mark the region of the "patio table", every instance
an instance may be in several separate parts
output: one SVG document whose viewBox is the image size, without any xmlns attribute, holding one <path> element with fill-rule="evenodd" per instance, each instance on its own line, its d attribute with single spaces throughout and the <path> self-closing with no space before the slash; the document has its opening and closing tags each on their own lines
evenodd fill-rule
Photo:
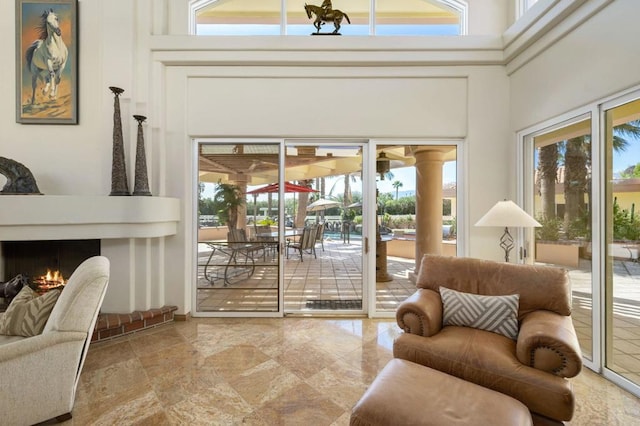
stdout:
<svg viewBox="0 0 640 426">
<path fill-rule="evenodd" d="M 287 229 L 284 234 L 285 238 L 288 237 L 292 237 L 301 236 L 303 232 L 303 228 L 297 228 L 295 229 Z M 277 239 L 279 234 L 278 231 L 275 231 L 271 232 L 257 233 L 256 236 L 260 239 L 262 238 L 266 239 L 268 238 L 273 239 Z"/>
</svg>

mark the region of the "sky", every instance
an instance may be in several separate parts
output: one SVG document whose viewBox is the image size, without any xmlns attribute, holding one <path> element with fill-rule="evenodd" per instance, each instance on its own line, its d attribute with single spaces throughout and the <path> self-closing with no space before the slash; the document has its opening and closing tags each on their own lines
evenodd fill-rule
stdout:
<svg viewBox="0 0 640 426">
<path fill-rule="evenodd" d="M 623 171 L 628 167 L 640 163 L 640 139 L 635 139 L 627 137 L 629 144 L 627 149 L 619 153 L 614 152 L 613 157 L 613 167 L 614 173 L 618 173 Z"/>
</svg>

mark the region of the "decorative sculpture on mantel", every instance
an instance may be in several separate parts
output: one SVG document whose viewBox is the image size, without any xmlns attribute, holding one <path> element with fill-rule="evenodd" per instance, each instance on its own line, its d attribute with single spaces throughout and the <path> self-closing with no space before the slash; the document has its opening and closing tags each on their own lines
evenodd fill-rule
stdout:
<svg viewBox="0 0 640 426">
<path fill-rule="evenodd" d="M 124 91 L 123 89 L 111 86 L 109 88 L 114 95 L 114 114 L 113 119 L 114 123 L 113 130 L 113 146 L 112 169 L 112 175 L 111 196 L 126 196 L 130 195 L 129 191 L 126 171 L 124 150 L 122 128 L 120 108 L 119 97 Z"/>
<path fill-rule="evenodd" d="M 137 196 L 151 196 L 152 194 L 149 190 L 147 170 L 146 158 L 142 123 L 146 120 L 146 117 L 141 115 L 133 115 L 134 119 L 136 119 L 138 123 L 136 152 L 135 173 L 134 191 L 132 195 Z"/>
<path fill-rule="evenodd" d="M 338 9 L 333 9 L 332 6 L 331 0 L 324 0 L 321 6 L 304 4 L 305 10 L 309 19 L 311 19 L 312 15 L 315 15 L 315 20 L 313 24 L 317 31 L 311 35 L 341 35 L 339 31 L 343 19 L 345 18 L 349 24 L 351 23 L 347 14 Z M 330 33 L 321 33 L 320 28 L 326 22 L 331 22 L 334 26 L 334 31 Z"/>
<path fill-rule="evenodd" d="M 13 195 L 32 194 L 43 195 L 38 188 L 35 178 L 29 169 L 22 164 L 14 160 L 3 157 L 0 157 L 0 173 L 6 177 L 6 182 L 0 194 L 7 195 Z"/>
</svg>

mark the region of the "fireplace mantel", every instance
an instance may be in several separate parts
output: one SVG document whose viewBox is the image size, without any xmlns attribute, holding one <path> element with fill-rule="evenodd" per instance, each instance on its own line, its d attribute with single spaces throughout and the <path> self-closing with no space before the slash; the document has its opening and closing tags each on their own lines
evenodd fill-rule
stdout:
<svg viewBox="0 0 640 426">
<path fill-rule="evenodd" d="M 122 196 L 115 197 L 103 196 L 6 195 L 0 195 L 0 241 L 79 239 L 150 238 L 167 236 L 176 234 L 180 216 L 179 199 L 162 197 Z"/>
</svg>

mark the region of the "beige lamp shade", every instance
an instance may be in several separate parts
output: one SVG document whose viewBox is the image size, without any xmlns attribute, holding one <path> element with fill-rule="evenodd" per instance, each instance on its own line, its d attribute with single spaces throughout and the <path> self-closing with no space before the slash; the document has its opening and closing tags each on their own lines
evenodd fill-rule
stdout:
<svg viewBox="0 0 640 426">
<path fill-rule="evenodd" d="M 481 219 L 476 222 L 475 226 L 486 227 L 541 227 L 542 225 L 511 200 L 498 201 Z"/>
</svg>

